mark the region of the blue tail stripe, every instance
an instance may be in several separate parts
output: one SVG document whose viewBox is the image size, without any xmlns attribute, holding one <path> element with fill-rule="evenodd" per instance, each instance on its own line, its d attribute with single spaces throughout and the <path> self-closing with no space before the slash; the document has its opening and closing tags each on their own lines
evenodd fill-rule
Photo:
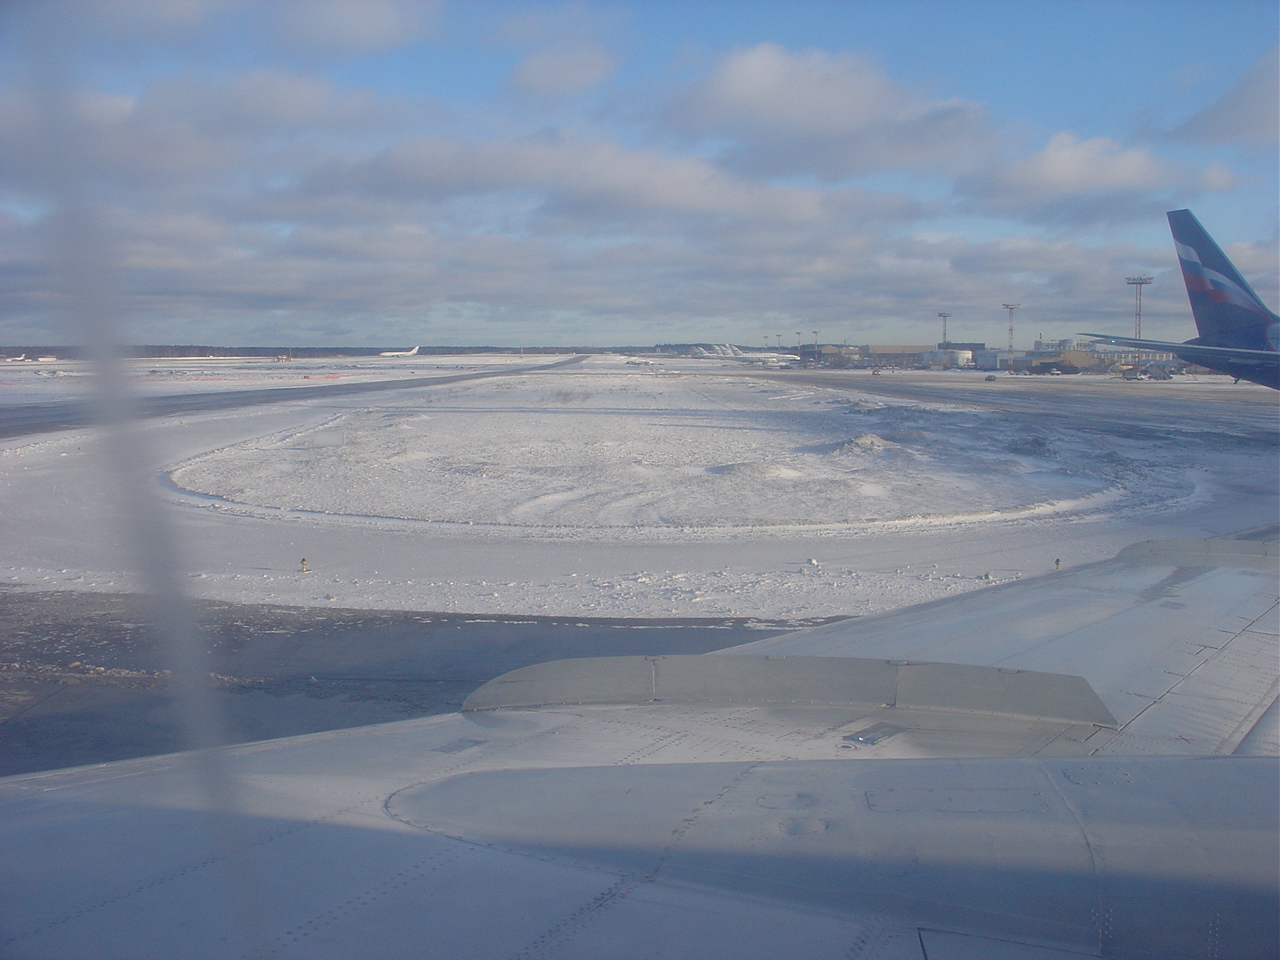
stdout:
<svg viewBox="0 0 1280 960">
<path fill-rule="evenodd" d="M 1268 331 L 1279 319 L 1263 303 L 1247 282 L 1189 210 L 1174 210 L 1167 215 L 1177 250 L 1187 292 L 1201 343 L 1250 349 L 1269 349 Z"/>
</svg>

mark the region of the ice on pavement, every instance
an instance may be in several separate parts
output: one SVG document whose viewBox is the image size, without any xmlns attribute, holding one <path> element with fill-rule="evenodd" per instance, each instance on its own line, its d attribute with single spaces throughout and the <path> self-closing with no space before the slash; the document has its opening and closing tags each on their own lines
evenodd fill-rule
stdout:
<svg viewBox="0 0 1280 960">
<path fill-rule="evenodd" d="M 563 370 L 149 421 L 144 427 L 156 453 L 153 476 L 158 494 L 172 504 L 195 595 L 232 601 L 487 613 L 625 617 L 722 616 L 793 619 L 876 612 L 1089 560 L 1102 559 L 1133 540 L 1174 535 L 1196 509 L 1218 501 L 1229 484 L 1274 473 L 1275 449 L 1151 431 L 1130 435 L 966 407 L 884 399 L 848 391 L 762 380 L 690 361 L 649 370 L 603 356 Z M 8 443 L 0 453 L 7 560 L 0 572 L 11 585 L 30 588 L 130 589 L 108 501 L 93 473 L 89 434 L 70 432 Z M 395 376 L 419 373 L 424 367 L 397 361 Z M 1228 510 L 1217 523 L 1249 525 Z"/>
</svg>

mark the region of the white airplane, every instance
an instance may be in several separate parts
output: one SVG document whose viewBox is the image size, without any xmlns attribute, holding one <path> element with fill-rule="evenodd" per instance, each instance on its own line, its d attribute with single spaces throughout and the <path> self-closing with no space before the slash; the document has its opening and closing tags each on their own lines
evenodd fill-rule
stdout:
<svg viewBox="0 0 1280 960">
<path fill-rule="evenodd" d="M 417 355 L 420 346 L 414 346 L 413 348 L 407 351 L 389 351 L 381 352 L 378 356 L 385 357 L 409 357 Z"/>
<path fill-rule="evenodd" d="M 694 346 L 693 351 L 693 357 L 701 359 L 720 359 L 753 364 L 769 364 L 795 362 L 801 359 L 798 355 L 773 352 L 747 352 L 734 345 L 728 344 L 713 344 L 709 349 L 701 346 Z"/>
<path fill-rule="evenodd" d="M 25 353 L 17 356 L 3 358 L 5 362 L 20 362 L 25 360 Z"/>
<path fill-rule="evenodd" d="M 855 957 L 887 960 L 1274 957 L 1278 940 L 1277 551 L 1274 538 L 1136 544 L 1115 559 L 880 616 L 833 623 L 705 656 L 609 657 L 541 664 L 490 681 L 469 697 L 461 713 L 231 747 L 210 754 L 157 757 L 0 779 L 0 953 L 9 958 L 176 957 Z"/>
</svg>

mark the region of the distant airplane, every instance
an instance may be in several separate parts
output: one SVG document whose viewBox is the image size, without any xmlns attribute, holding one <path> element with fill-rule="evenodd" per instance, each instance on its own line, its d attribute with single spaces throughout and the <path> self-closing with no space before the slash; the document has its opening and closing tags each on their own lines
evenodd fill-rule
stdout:
<svg viewBox="0 0 1280 960">
<path fill-rule="evenodd" d="M 11 357 L 5 357 L 4 360 L 6 362 L 19 362 L 25 360 L 25 353 L 21 354 L 22 355 Z"/>
<path fill-rule="evenodd" d="M 709 349 L 701 346 L 694 346 L 693 351 L 693 357 L 701 359 L 719 359 L 754 364 L 762 364 L 795 362 L 801 359 L 798 355 L 770 352 L 747 352 L 732 344 L 713 344 Z"/>
<path fill-rule="evenodd" d="M 380 353 L 379 356 L 384 357 L 410 357 L 416 355 L 420 349 L 419 346 L 414 346 L 413 348 L 407 351 L 388 351 Z"/>
<path fill-rule="evenodd" d="M 1172 352 L 1183 360 L 1275 389 L 1280 389 L 1280 318 L 1265 305 L 1190 211 L 1174 210 L 1167 214 L 1199 337 L 1180 343 L 1086 333 L 1081 335 L 1099 338 L 1096 343 Z"/>
</svg>

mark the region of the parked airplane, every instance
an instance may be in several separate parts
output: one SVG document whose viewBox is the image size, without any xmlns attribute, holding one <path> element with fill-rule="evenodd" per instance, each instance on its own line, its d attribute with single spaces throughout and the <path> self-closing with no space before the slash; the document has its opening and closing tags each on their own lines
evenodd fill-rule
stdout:
<svg viewBox="0 0 1280 960">
<path fill-rule="evenodd" d="M 774 352 L 747 352 L 734 345 L 728 344 L 713 344 L 708 347 L 695 345 L 693 349 L 693 356 L 702 359 L 720 359 L 753 364 L 770 364 L 795 362 L 801 359 L 798 355 Z"/>
<path fill-rule="evenodd" d="M 1087 333 L 1082 335 L 1096 337 L 1098 343 L 1171 352 L 1186 361 L 1280 390 L 1280 318 L 1264 304 L 1189 210 L 1174 210 L 1167 214 L 1199 337 L 1180 343 Z"/>
<path fill-rule="evenodd" d="M 415 356 L 418 352 L 420 348 L 416 344 L 413 348 L 407 351 L 389 351 L 381 352 L 378 356 L 385 357 L 408 357 Z"/>
</svg>

